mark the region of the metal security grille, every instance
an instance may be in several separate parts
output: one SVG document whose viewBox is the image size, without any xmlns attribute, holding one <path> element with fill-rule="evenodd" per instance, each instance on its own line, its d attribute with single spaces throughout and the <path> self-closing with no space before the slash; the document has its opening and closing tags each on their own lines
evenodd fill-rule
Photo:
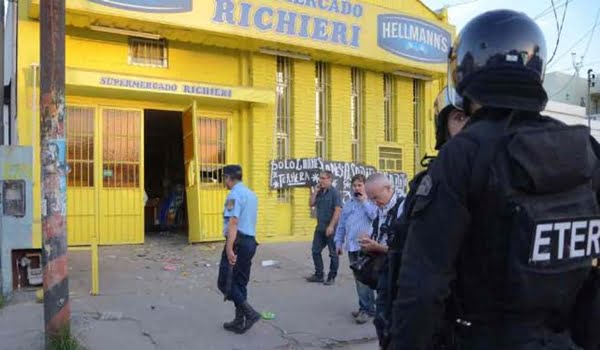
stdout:
<svg viewBox="0 0 600 350">
<path fill-rule="evenodd" d="M 422 89 L 423 85 L 421 80 L 413 79 L 413 112 L 414 124 L 413 128 L 414 152 L 414 160 L 415 158 L 414 166 L 414 170 L 416 174 L 418 161 L 420 157 L 421 137 L 420 138 L 421 125 L 422 115 L 421 117 L 422 109 Z"/>
<path fill-rule="evenodd" d="M 380 147 L 379 152 L 380 157 L 379 158 L 379 166 L 380 170 L 387 171 L 402 171 L 402 148 L 388 147 Z"/>
<path fill-rule="evenodd" d="M 94 122 L 95 108 L 91 107 L 85 107 L 67 106 L 66 111 L 67 119 L 67 161 L 70 170 L 68 174 L 68 187 L 94 187 Z"/>
<path fill-rule="evenodd" d="M 114 109 L 103 109 L 103 186 L 110 188 L 136 188 L 140 186 L 140 165 L 141 121 L 141 111 Z"/>
<path fill-rule="evenodd" d="M 384 123 L 385 141 L 392 142 L 397 142 L 396 130 L 397 126 L 396 121 L 396 113 L 395 98 L 396 100 L 395 81 L 393 74 L 384 74 L 384 82 L 383 86 L 384 92 Z"/>
<path fill-rule="evenodd" d="M 327 160 L 329 157 L 328 143 L 329 115 L 329 68 L 327 64 L 323 62 L 317 62 L 315 66 L 316 98 L 316 156 Z"/>
<path fill-rule="evenodd" d="M 286 159 L 290 157 L 290 142 L 291 120 L 291 83 L 290 79 L 291 75 L 291 59 L 284 57 L 277 57 L 277 78 L 276 93 L 277 99 L 276 103 L 277 115 L 276 114 L 277 124 L 276 136 L 277 142 L 277 159 Z"/>
<path fill-rule="evenodd" d="M 129 64 L 164 68 L 168 67 L 167 46 L 165 39 L 157 40 L 138 38 L 129 38 Z"/>
<path fill-rule="evenodd" d="M 276 94 L 277 98 L 276 103 L 276 129 L 277 159 L 288 159 L 291 155 L 290 135 L 291 129 L 291 110 L 292 106 L 291 79 L 291 59 L 284 57 L 277 57 L 277 69 Z M 278 189 L 278 199 L 283 202 L 288 202 L 291 198 L 291 189 Z"/>
<path fill-rule="evenodd" d="M 222 188 L 222 169 L 226 164 L 227 130 L 227 123 L 225 119 L 213 118 L 207 118 L 203 117 L 199 119 L 198 128 L 198 142 L 200 169 L 200 181 L 205 184 L 205 187 L 211 184 L 219 188 Z"/>
<path fill-rule="evenodd" d="M 363 109 L 364 93 L 363 89 L 364 85 L 364 76 L 363 71 L 357 68 L 351 68 L 351 125 L 352 159 L 353 162 L 361 163 L 364 161 L 362 148 L 363 122 Z"/>
</svg>

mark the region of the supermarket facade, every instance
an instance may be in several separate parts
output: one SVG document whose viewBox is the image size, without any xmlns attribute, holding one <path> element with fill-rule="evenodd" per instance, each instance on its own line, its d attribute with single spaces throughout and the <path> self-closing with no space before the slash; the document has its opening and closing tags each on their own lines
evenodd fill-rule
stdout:
<svg viewBox="0 0 600 350">
<path fill-rule="evenodd" d="M 419 168 L 421 156 L 433 153 L 434 137 L 432 108 L 434 99 L 443 84 L 446 57 L 454 32 L 445 12 L 435 13 L 419 1 L 364 0 L 358 1 L 313 0 L 66 0 L 66 119 L 68 174 L 68 237 L 70 245 L 143 243 L 146 230 L 165 215 L 159 205 L 168 197 L 182 195 L 177 220 L 182 220 L 190 242 L 222 240 L 222 207 L 226 192 L 220 183 L 223 164 L 236 163 L 243 165 L 245 181 L 257 194 L 260 205 L 257 237 L 262 241 L 307 240 L 315 227 L 308 205 L 309 188 L 275 188 L 271 180 L 271 161 L 315 158 L 375 167 L 381 170 L 406 173 L 409 179 Z M 39 0 L 19 2 L 17 29 L 17 132 L 20 145 L 33 145 L 33 224 L 32 247 L 41 247 L 39 167 Z"/>
</svg>

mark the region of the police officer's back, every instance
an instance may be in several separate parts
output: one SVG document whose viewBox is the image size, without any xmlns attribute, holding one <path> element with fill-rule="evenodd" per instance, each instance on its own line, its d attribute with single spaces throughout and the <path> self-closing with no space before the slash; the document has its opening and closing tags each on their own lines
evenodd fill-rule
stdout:
<svg viewBox="0 0 600 350">
<path fill-rule="evenodd" d="M 467 24 L 457 39 L 451 53 L 449 65 L 450 81 L 456 88 L 455 105 L 462 107 L 470 114 L 470 122 L 465 130 L 447 143 L 418 190 L 412 211 L 408 236 L 404 249 L 398 283 L 398 296 L 393 306 L 393 349 L 422 349 L 427 346 L 443 312 L 443 303 L 449 292 L 449 284 L 454 280 L 460 321 L 458 328 L 460 349 L 569 349 L 573 346 L 568 331 L 570 314 L 581 286 L 591 271 L 591 258 L 600 254 L 599 210 L 592 184 L 592 175 L 598 159 L 591 150 L 588 130 L 582 127 L 568 127 L 540 115 L 548 99 L 542 85 L 546 55 L 545 41 L 539 27 L 524 14 L 503 10 L 482 14 Z"/>
</svg>

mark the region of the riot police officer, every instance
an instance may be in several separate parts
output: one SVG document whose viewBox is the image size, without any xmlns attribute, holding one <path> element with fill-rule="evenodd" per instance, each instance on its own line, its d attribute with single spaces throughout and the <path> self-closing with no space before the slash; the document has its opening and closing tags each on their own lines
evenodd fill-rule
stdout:
<svg viewBox="0 0 600 350">
<path fill-rule="evenodd" d="M 404 209 L 401 216 L 394 223 L 390 229 L 394 233 L 388 247 L 387 266 L 383 269 L 378 286 L 376 299 L 378 312 L 374 321 L 381 348 L 387 348 L 390 340 L 390 329 L 392 305 L 397 292 L 396 283 L 400 266 L 401 255 L 408 229 L 410 218 L 409 214 L 414 204 L 416 191 L 427 173 L 426 169 L 414 176 L 409 185 L 409 191 L 403 204 Z M 434 107 L 436 138 L 435 149 L 439 151 L 445 143 L 461 131 L 468 119 L 463 111 L 453 106 L 449 99 L 450 95 L 448 88 L 444 87 L 435 100 Z M 451 336 L 451 330 L 448 324 L 452 321 L 455 313 L 451 310 L 446 310 L 445 322 L 435 333 L 434 340 L 430 347 L 435 350 L 448 349 L 452 343 Z M 436 158 L 426 156 L 421 163 L 428 168 Z M 452 305 L 452 300 L 449 300 L 448 305 Z"/>
<path fill-rule="evenodd" d="M 459 321 L 456 329 L 459 349 L 511 349 L 524 350 L 576 348 L 568 332 L 568 317 L 580 287 L 590 273 L 592 257 L 600 255 L 598 208 L 592 181 L 598 159 L 591 149 L 588 129 L 582 126 L 566 126 L 539 113 L 545 108 L 547 97 L 542 85 L 546 60 L 546 46 L 544 36 L 537 24 L 523 13 L 506 10 L 485 12 L 468 23 L 455 41 L 449 56 L 449 82 L 456 92 L 452 99 L 454 105 L 463 109 L 471 117 L 467 127 L 445 145 L 416 191 L 397 284 L 398 292 L 392 311 L 392 349 L 424 349 L 431 343 L 433 334 L 443 314 L 444 304 L 453 282 Z"/>
<path fill-rule="evenodd" d="M 223 169 L 224 184 L 230 191 L 226 199 L 224 207 L 224 234 L 226 241 L 222 254 L 219 271 L 218 282 L 219 290 L 225 294 L 225 300 L 233 301 L 235 308 L 235 320 L 222 324 L 225 329 L 239 334 L 244 333 L 262 317 L 247 301 L 247 286 L 250 277 L 251 263 L 256 251 L 257 243 L 255 238 L 257 211 L 257 199 L 255 194 L 242 183 L 242 168 L 238 165 L 227 165 Z"/>
</svg>

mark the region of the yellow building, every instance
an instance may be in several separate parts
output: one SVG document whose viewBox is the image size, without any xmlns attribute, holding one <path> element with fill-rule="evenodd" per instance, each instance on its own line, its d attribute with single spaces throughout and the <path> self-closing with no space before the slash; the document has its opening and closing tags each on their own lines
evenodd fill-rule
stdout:
<svg viewBox="0 0 600 350">
<path fill-rule="evenodd" d="M 70 245 L 144 243 L 144 216 L 152 214 L 144 208 L 145 189 L 149 197 L 157 197 L 168 183 L 185 185 L 189 242 L 221 240 L 222 207 L 226 191 L 219 182 L 222 165 L 236 162 L 244 167 L 245 181 L 259 197 L 258 240 L 308 240 L 316 225 L 310 217 L 309 189 L 274 190 L 269 187 L 269 161 L 274 159 L 320 157 L 333 160 L 357 162 L 413 175 L 423 154 L 433 152 L 434 139 L 432 105 L 446 71 L 445 58 L 455 29 L 447 23 L 446 12 L 434 13 L 418 0 L 362 0 L 66 0 L 66 126 L 70 172 L 68 179 L 68 236 Z M 39 0 L 19 1 L 17 70 L 19 143 L 34 146 L 34 247 L 41 245 L 39 167 Z"/>
</svg>

